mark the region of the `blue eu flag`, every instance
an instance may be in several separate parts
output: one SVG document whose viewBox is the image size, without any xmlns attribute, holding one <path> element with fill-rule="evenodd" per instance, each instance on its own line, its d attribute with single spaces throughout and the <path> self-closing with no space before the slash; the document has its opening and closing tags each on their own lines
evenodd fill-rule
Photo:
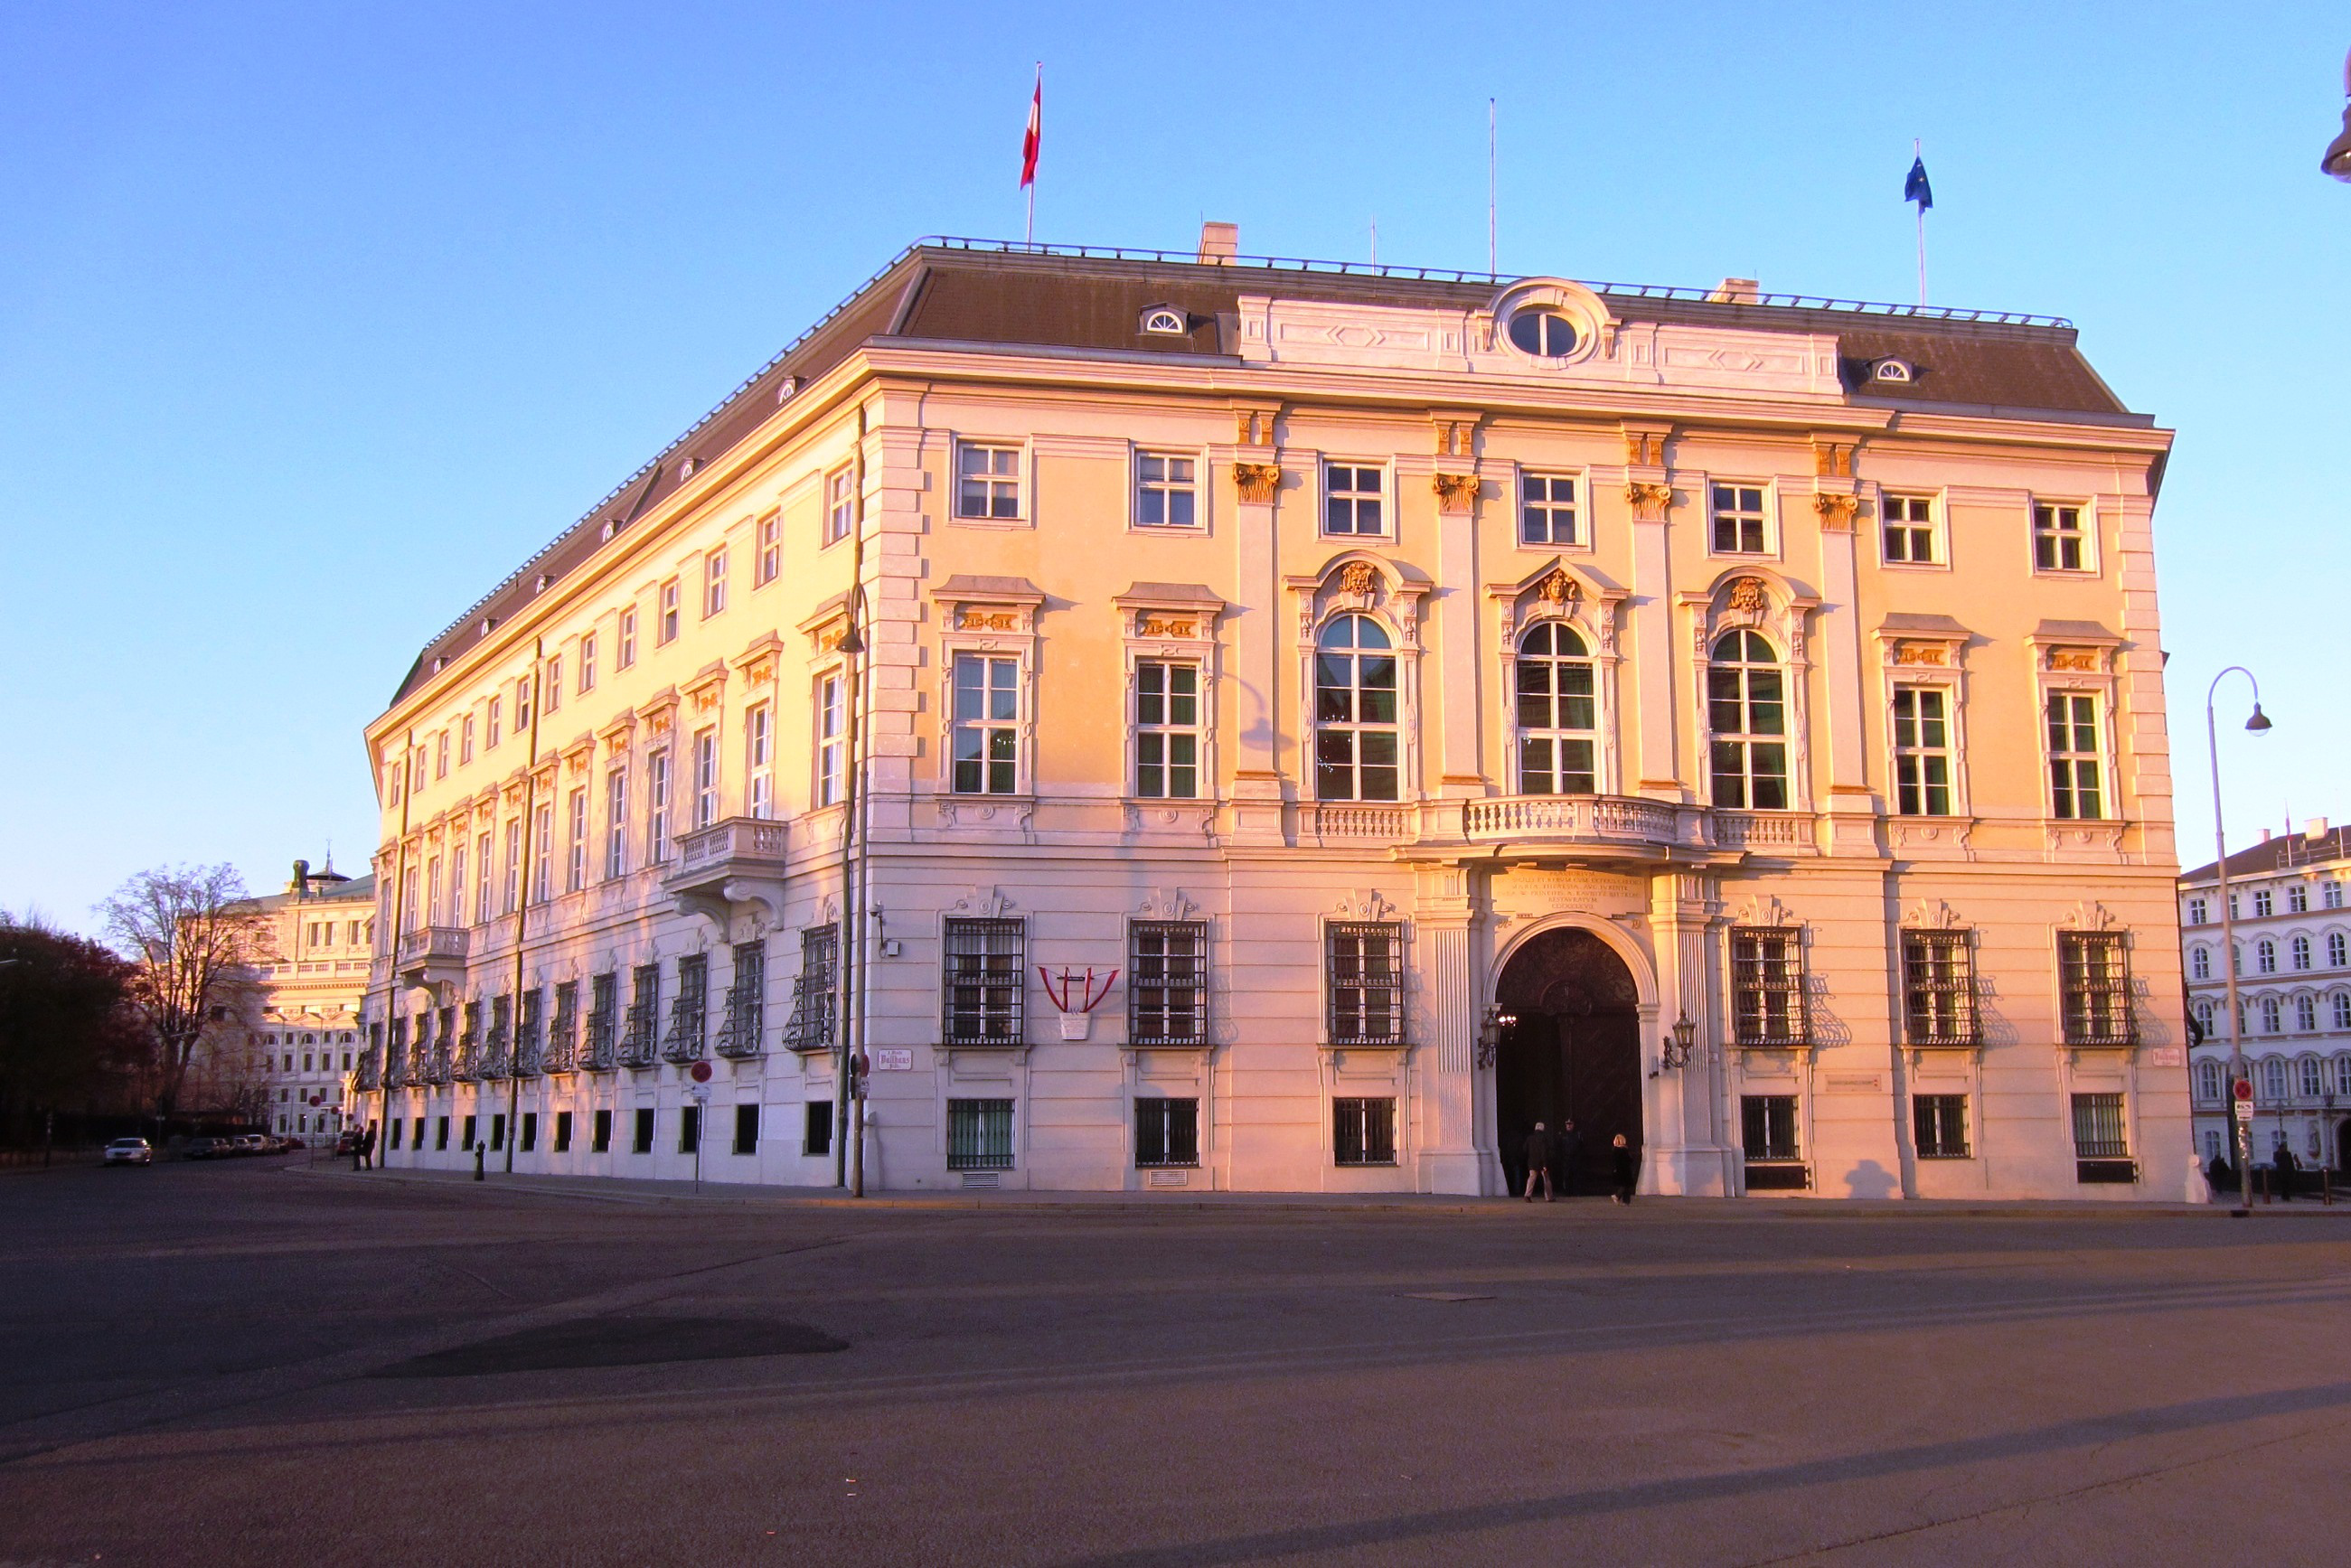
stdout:
<svg viewBox="0 0 2351 1568">
<path fill-rule="evenodd" d="M 1915 202 L 1922 214 L 1933 206 L 1932 192 L 1923 162 L 1923 156 L 1916 159 L 1905 183 L 1903 197 L 1906 201 Z"/>
</svg>

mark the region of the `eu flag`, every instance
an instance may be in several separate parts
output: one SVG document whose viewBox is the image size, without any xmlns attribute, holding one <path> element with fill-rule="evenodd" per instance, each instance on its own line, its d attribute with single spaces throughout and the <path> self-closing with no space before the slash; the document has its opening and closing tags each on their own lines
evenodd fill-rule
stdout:
<svg viewBox="0 0 2351 1568">
<path fill-rule="evenodd" d="M 1921 214 L 1934 205 L 1930 186 L 1922 156 L 1915 159 L 1905 183 L 1902 199 L 1917 203 Z"/>
</svg>

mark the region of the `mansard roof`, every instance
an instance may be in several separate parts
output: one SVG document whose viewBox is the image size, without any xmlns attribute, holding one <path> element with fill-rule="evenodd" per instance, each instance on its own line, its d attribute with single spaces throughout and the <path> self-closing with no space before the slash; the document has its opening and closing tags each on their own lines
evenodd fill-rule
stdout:
<svg viewBox="0 0 2351 1568">
<path fill-rule="evenodd" d="M 1172 253 L 932 238 L 910 246 L 426 644 L 394 695 L 395 703 L 427 680 L 440 660 L 453 659 L 685 483 L 698 469 L 751 435 L 800 389 L 869 343 L 976 345 L 1062 353 L 1210 360 L 1238 367 L 1237 326 L 1242 297 L 1400 308 L 1484 308 L 1514 279 L 1488 274 L 1260 257 L 1207 263 Z M 1834 334 L 1846 392 L 1856 405 L 2147 425 L 2152 421 L 2128 412 L 2089 366 L 2069 321 L 2009 313 L 1901 307 L 1798 296 L 1754 295 L 1729 301 L 1690 288 L 1590 284 L 1617 319 Z M 1145 333 L 1144 316 L 1157 306 L 1183 309 L 1189 331 Z M 1875 381 L 1869 368 L 1889 357 L 1912 365 L 1915 378 L 1900 384 Z"/>
</svg>

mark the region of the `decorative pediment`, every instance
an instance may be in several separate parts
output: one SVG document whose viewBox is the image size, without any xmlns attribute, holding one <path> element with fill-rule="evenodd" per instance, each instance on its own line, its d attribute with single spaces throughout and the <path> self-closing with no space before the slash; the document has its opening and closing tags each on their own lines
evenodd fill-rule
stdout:
<svg viewBox="0 0 2351 1568">
<path fill-rule="evenodd" d="M 1818 596 L 1804 592 L 1771 569 L 1748 565 L 1725 571 L 1708 591 L 1682 592 L 1677 600 L 1691 611 L 1695 653 L 1702 660 L 1721 632 L 1741 627 L 1761 631 L 1780 643 L 1783 651 L 1792 660 L 1801 656 L 1804 613 L 1819 606 Z"/>
<path fill-rule="evenodd" d="M 734 669 L 749 686 L 758 687 L 768 685 L 774 682 L 783 646 L 782 640 L 772 632 L 762 633 L 731 661 Z"/>
<path fill-rule="evenodd" d="M 1803 923 L 1776 896 L 1765 894 L 1750 898 L 1735 914 L 1733 922 L 1739 925 L 1782 929 L 1800 928 Z"/>
<path fill-rule="evenodd" d="M 727 672 L 725 663 L 715 661 L 700 669 L 682 688 L 684 695 L 695 713 L 702 714 L 716 709 L 723 698 Z"/>
<path fill-rule="evenodd" d="M 957 632 L 1026 634 L 1034 632 L 1037 614 L 1045 602 L 1045 595 L 1025 578 L 956 574 L 929 591 L 934 602 L 942 608 L 946 629 Z"/>
<path fill-rule="evenodd" d="M 2111 674 L 2124 641 L 2099 623 L 2091 622 L 2043 620 L 2028 638 L 2038 668 L 2056 674 Z"/>
<path fill-rule="evenodd" d="M 994 885 L 984 887 L 975 885 L 969 889 L 965 897 L 951 906 L 950 913 L 985 918 L 1002 918 L 1017 909 L 1017 904 Z"/>
<path fill-rule="evenodd" d="M 564 748 L 562 754 L 568 774 L 575 776 L 584 773 L 592 762 L 595 750 L 595 737 L 590 734 L 581 734 Z"/>
<path fill-rule="evenodd" d="M 637 722 L 636 715 L 632 712 L 623 711 L 620 716 L 602 728 L 599 737 L 608 757 L 624 754 L 632 744 Z"/>
<path fill-rule="evenodd" d="M 1225 601 L 1203 584 L 1136 582 L 1112 601 L 1124 617 L 1130 637 L 1149 641 L 1207 641 L 1212 639 L 1217 616 L 1228 607 Z"/>
<path fill-rule="evenodd" d="M 2056 924 L 2061 929 L 2086 932 L 2105 932 L 2124 929 L 2123 924 L 2114 912 L 2098 900 L 2085 900 L 2073 906 L 2060 916 Z"/>
<path fill-rule="evenodd" d="M 1486 584 L 1485 591 L 1499 609 L 1502 638 L 1509 642 L 1525 626 L 1542 618 L 1564 619 L 1588 629 L 1603 652 L 1614 652 L 1616 607 L 1629 596 L 1626 591 L 1555 557 L 1516 580 Z"/>
<path fill-rule="evenodd" d="M 1945 900 L 1921 900 L 1913 904 L 1903 915 L 1902 925 L 1905 929 L 1952 931 L 1965 929 L 1967 925 Z"/>
<path fill-rule="evenodd" d="M 1875 632 L 1885 664 L 1896 669 L 1959 669 L 1973 634 L 1964 625 L 1948 616 L 1913 613 L 1887 613 Z"/>
<path fill-rule="evenodd" d="M 643 721 L 649 736 L 654 737 L 665 737 L 673 729 L 679 701 L 678 691 L 674 687 L 664 687 L 638 707 L 637 717 Z"/>
<path fill-rule="evenodd" d="M 831 596 L 820 602 L 811 612 L 797 622 L 797 629 L 808 637 L 811 653 L 829 655 L 837 650 L 846 632 L 849 622 L 850 595 L 844 591 Z"/>
<path fill-rule="evenodd" d="M 1376 889 L 1360 889 L 1341 895 L 1332 912 L 1339 918 L 1379 921 L 1392 919 L 1397 913 L 1396 907 Z"/>
<path fill-rule="evenodd" d="M 1179 889 L 1154 890 L 1145 896 L 1137 907 L 1136 914 L 1140 918 L 1155 921 L 1186 921 L 1196 918 L 1199 908 Z"/>
<path fill-rule="evenodd" d="M 1301 638 L 1311 643 L 1321 622 L 1330 614 L 1348 612 L 1384 614 L 1393 622 L 1406 646 L 1416 646 L 1420 601 L 1435 587 L 1431 579 L 1406 563 L 1359 551 L 1347 551 L 1334 557 L 1317 573 L 1287 577 L 1284 584 L 1298 597 Z"/>
</svg>

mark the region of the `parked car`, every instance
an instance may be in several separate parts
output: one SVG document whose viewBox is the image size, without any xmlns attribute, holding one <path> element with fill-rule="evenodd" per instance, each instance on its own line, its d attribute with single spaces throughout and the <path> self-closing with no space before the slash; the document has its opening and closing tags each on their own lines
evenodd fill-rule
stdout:
<svg viewBox="0 0 2351 1568">
<path fill-rule="evenodd" d="M 189 1139 L 183 1148 L 183 1157 L 189 1160 L 204 1160 L 225 1157 L 231 1153 L 225 1139 L 200 1135 Z"/>
<path fill-rule="evenodd" d="M 102 1165 L 146 1166 L 152 1164 L 153 1150 L 146 1139 L 138 1135 L 115 1139 L 106 1146 L 102 1154 Z"/>
<path fill-rule="evenodd" d="M 249 1156 L 260 1155 L 266 1152 L 266 1137 L 258 1134 L 240 1134 L 235 1141 L 239 1154 Z"/>
<path fill-rule="evenodd" d="M 360 1133 L 355 1129 L 346 1129 L 340 1134 L 334 1146 L 334 1153 L 339 1155 L 347 1155 L 353 1152 L 360 1139 Z"/>
</svg>

